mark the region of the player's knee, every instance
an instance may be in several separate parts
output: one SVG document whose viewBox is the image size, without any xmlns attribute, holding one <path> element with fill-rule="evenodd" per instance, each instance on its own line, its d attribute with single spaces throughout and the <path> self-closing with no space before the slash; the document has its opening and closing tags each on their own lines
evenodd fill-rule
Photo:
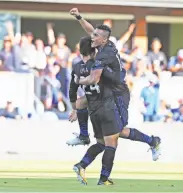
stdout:
<svg viewBox="0 0 183 193">
<path fill-rule="evenodd" d="M 86 97 L 82 97 L 78 99 L 77 98 L 76 105 L 77 110 L 78 109 L 82 109 L 87 108 L 87 102 Z"/>
<path fill-rule="evenodd" d="M 96 139 L 97 143 L 104 145 L 105 145 L 105 142 L 103 138 L 101 139 Z"/>
<path fill-rule="evenodd" d="M 120 134 L 120 137 L 125 138 L 127 138 L 128 137 L 130 133 L 130 129 L 126 127 L 124 128 L 123 129 Z"/>
<path fill-rule="evenodd" d="M 115 148 L 117 147 L 118 143 L 119 133 L 114 135 L 109 136 L 105 136 L 105 138 L 104 136 L 105 146 L 109 146 Z"/>
</svg>

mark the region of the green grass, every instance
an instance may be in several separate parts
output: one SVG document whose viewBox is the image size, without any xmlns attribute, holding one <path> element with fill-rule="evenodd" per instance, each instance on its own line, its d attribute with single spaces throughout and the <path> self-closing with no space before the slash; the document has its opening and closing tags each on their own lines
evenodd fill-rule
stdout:
<svg viewBox="0 0 183 193">
<path fill-rule="evenodd" d="M 97 186 L 97 179 L 88 179 L 88 185 L 86 186 L 81 185 L 76 179 L 77 178 L 69 178 L 51 179 L 53 178 L 47 179 L 22 178 L 1 178 L 0 181 L 0 192 L 4 192 L 2 193 L 9 192 L 114 192 L 169 192 L 183 192 L 183 181 L 177 180 L 176 181 L 170 180 L 140 180 L 114 179 L 115 186 Z"/>
</svg>

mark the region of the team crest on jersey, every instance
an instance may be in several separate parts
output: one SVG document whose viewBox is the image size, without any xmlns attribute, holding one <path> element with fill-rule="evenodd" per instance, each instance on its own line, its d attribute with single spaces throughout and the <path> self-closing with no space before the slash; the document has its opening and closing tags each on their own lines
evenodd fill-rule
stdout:
<svg viewBox="0 0 183 193">
<path fill-rule="evenodd" d="M 80 71 L 81 76 L 82 75 L 90 73 L 88 72 L 90 71 L 86 68 L 81 68 Z"/>
<path fill-rule="evenodd" d="M 95 66 L 97 67 L 101 65 L 102 62 L 98 60 L 95 61 Z"/>
</svg>

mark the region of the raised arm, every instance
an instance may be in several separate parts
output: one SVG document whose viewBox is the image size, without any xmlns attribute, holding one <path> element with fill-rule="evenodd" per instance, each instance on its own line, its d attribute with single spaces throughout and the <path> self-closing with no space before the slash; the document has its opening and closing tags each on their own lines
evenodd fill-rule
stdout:
<svg viewBox="0 0 183 193">
<path fill-rule="evenodd" d="M 94 29 L 94 27 L 81 16 L 77 8 L 74 8 L 70 10 L 70 14 L 74 16 L 79 22 L 84 30 L 90 35 L 93 33 Z"/>
<path fill-rule="evenodd" d="M 48 44 L 51 45 L 55 43 L 55 36 L 53 28 L 53 25 L 51 23 L 47 23 L 47 34 L 48 40 Z"/>
<path fill-rule="evenodd" d="M 134 30 L 136 26 L 133 22 L 129 27 L 125 34 L 121 36 L 120 40 L 119 40 L 122 45 L 123 45 L 127 42 L 134 31 Z"/>
</svg>

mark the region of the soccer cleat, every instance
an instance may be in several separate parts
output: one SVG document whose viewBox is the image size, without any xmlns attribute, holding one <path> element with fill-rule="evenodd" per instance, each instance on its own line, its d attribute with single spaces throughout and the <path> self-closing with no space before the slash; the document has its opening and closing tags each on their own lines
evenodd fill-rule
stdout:
<svg viewBox="0 0 183 193">
<path fill-rule="evenodd" d="M 160 148 L 161 140 L 159 137 L 156 137 L 152 136 L 153 140 L 152 139 L 152 144 L 150 148 L 150 149 L 152 152 L 152 157 L 153 161 L 157 161 L 159 158 L 159 157 L 161 154 Z"/>
<path fill-rule="evenodd" d="M 89 145 L 90 143 L 90 138 L 88 136 L 84 137 L 86 136 L 82 136 L 76 133 L 73 133 L 76 137 L 73 139 L 67 141 L 66 144 L 74 146 L 79 145 Z"/>
<path fill-rule="evenodd" d="M 114 185 L 113 181 L 109 179 L 108 180 L 104 182 L 101 180 L 100 179 L 97 185 Z"/>
<path fill-rule="evenodd" d="M 77 175 L 78 182 L 79 181 L 82 183 L 80 184 L 87 185 L 87 182 L 85 176 L 85 169 L 81 167 L 81 164 L 79 163 L 75 165 L 74 165 L 73 169 L 74 171 Z"/>
</svg>

